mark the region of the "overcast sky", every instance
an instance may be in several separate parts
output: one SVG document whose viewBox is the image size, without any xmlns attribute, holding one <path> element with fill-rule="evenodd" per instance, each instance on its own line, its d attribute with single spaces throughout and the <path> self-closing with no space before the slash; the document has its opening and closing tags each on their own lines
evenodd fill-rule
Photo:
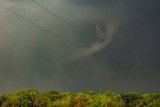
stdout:
<svg viewBox="0 0 160 107">
<path fill-rule="evenodd" d="M 62 18 L 73 24 L 79 28 L 78 30 L 60 20 L 50 13 L 40 7 L 30 0 L 0 0 L 0 4 L 17 13 L 31 21 L 57 34 L 74 43 L 73 44 L 53 35 L 19 17 L 0 7 L 0 92 L 9 92 L 21 89 L 35 88 L 43 91 L 47 90 L 70 91 L 74 92 L 91 90 L 99 92 L 107 90 L 118 92 L 138 91 L 143 92 L 160 92 L 160 41 L 160 1 L 158 0 L 44 0 L 34 0 L 50 10 Z"/>
</svg>

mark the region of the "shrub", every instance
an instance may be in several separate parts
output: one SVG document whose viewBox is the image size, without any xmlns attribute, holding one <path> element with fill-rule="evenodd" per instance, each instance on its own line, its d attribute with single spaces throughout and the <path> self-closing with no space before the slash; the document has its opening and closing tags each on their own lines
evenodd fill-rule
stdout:
<svg viewBox="0 0 160 107">
<path fill-rule="evenodd" d="M 142 95 L 136 92 L 131 92 L 133 93 L 121 94 L 121 96 L 126 106 L 136 106 L 138 103 L 139 105 L 142 99 Z"/>
<path fill-rule="evenodd" d="M 142 94 L 135 92 L 123 94 L 116 94 L 112 92 L 108 91 L 104 92 L 105 93 L 99 94 L 97 93 L 92 91 L 80 93 L 62 93 L 55 91 L 49 91 L 44 93 L 40 93 L 36 90 L 34 89 L 30 89 L 28 90 L 20 91 L 10 94 L 0 94 L 0 107 L 160 107 L 160 94 L 157 93 L 153 94 Z"/>
</svg>

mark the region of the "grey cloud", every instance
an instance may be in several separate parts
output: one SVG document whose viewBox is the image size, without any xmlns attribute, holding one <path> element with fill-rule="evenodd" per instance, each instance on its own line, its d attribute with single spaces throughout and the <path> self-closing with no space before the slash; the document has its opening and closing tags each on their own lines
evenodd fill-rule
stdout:
<svg viewBox="0 0 160 107">
<path fill-rule="evenodd" d="M 150 0 L 144 1 L 118 1 L 102 0 L 101 2 L 93 0 L 80 1 L 76 0 L 75 1 L 69 0 L 49 0 L 45 1 L 37 0 L 37 2 L 41 3 L 48 8 L 80 27 L 80 29 L 90 34 L 91 39 L 85 38 L 85 36 L 71 27 L 64 23 L 34 4 L 29 0 L 1 0 L 0 3 L 4 4 L 13 10 L 46 28 L 59 34 L 60 34 L 68 39 L 76 42 L 84 46 L 84 50 L 74 47 L 68 43 L 56 37 L 52 37 L 50 34 L 11 14 L 0 8 L 0 65 L 0 83 L 1 91 L 4 92 L 34 87 L 43 90 L 76 91 L 90 90 L 101 91 L 108 89 L 120 92 L 138 90 L 143 92 L 148 91 L 159 91 L 159 69 L 157 65 L 159 65 L 159 29 L 159 21 L 158 1 L 151 2 Z M 66 61 L 70 55 L 72 59 L 84 56 L 78 60 L 70 61 Z"/>
</svg>

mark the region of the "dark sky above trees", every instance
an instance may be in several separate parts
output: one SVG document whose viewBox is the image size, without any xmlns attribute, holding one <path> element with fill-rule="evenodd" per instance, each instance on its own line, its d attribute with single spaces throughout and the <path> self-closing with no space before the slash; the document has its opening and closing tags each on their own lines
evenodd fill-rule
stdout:
<svg viewBox="0 0 160 107">
<path fill-rule="evenodd" d="M 35 87 L 42 91 L 46 90 L 75 91 L 73 92 L 92 90 L 100 92 L 107 90 L 119 92 L 133 91 L 148 92 L 159 92 L 160 88 L 160 48 L 159 50 L 160 44 L 160 1 L 158 0 L 44 0 L 35 0 L 68 21 L 79 27 L 81 31 L 82 31 L 88 34 L 86 35 L 80 32 L 57 18 L 35 4 L 30 0 L 0 0 L 0 4 L 3 5 L 34 22 L 46 28 L 51 31 L 61 35 L 68 40 L 75 42 L 83 47 L 81 48 L 74 46 L 67 42 L 59 38 L 53 36 L 47 32 L 14 15 L 0 7 L 0 84 L 0 92 L 8 92 L 20 89 L 32 88 Z"/>
</svg>

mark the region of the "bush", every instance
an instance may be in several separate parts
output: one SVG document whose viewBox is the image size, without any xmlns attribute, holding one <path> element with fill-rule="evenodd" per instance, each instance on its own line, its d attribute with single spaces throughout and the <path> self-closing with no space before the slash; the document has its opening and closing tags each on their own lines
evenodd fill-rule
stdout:
<svg viewBox="0 0 160 107">
<path fill-rule="evenodd" d="M 160 94 L 157 93 L 153 94 L 142 94 L 135 92 L 123 94 L 116 94 L 112 92 L 108 91 L 104 92 L 106 93 L 99 94 L 95 92 L 92 91 L 80 93 L 62 93 L 55 91 L 51 91 L 43 93 L 39 93 L 37 90 L 33 89 L 29 89 L 29 90 L 20 91 L 10 94 L 0 94 L 0 107 L 160 107 Z"/>
<path fill-rule="evenodd" d="M 142 99 L 142 95 L 136 92 L 132 92 L 134 93 L 121 94 L 121 96 L 123 100 L 124 101 L 126 106 L 136 106 L 138 103 L 139 105 Z"/>
</svg>

